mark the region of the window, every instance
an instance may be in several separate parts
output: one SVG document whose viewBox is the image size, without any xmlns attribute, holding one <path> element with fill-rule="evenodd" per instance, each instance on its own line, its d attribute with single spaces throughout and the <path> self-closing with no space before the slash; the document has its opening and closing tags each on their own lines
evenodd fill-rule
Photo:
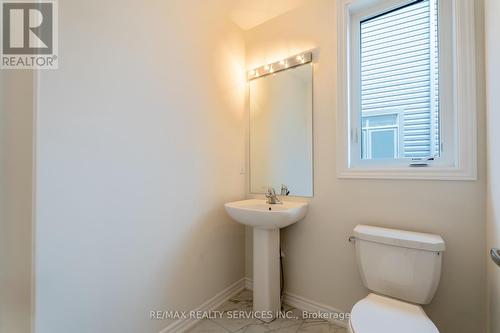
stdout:
<svg viewBox="0 0 500 333">
<path fill-rule="evenodd" d="M 453 0 L 338 0 L 341 7 L 339 22 L 339 111 L 339 143 L 344 146 L 339 149 L 340 177 L 389 178 L 476 179 L 475 136 L 475 79 L 474 44 L 473 6 L 467 1 Z M 465 84 L 465 79 L 473 80 Z"/>
<path fill-rule="evenodd" d="M 390 114 L 381 114 L 377 115 L 373 114 L 367 114 L 362 117 L 362 159 L 370 159 L 389 158 L 394 159 L 399 158 L 400 154 L 399 139 L 400 135 L 399 122 L 399 113 L 394 113 Z"/>
<path fill-rule="evenodd" d="M 402 124 L 400 135 L 392 134 L 393 139 L 402 142 L 383 140 L 386 147 L 382 147 L 382 142 L 378 143 L 378 149 L 386 151 L 393 150 L 392 147 L 403 147 L 392 155 L 361 154 L 363 159 L 390 158 L 434 158 L 440 155 L 439 132 L 439 78 L 437 16 L 437 0 L 423 0 L 406 5 L 364 20 L 360 22 L 360 62 L 361 122 L 373 117 L 372 115 L 395 107 L 402 108 Z M 368 146 L 372 142 L 364 138 L 365 130 L 363 130 L 362 151 L 367 151 L 370 147 L 364 147 L 365 142 Z M 382 135 L 387 138 L 390 133 L 385 131 Z"/>
</svg>

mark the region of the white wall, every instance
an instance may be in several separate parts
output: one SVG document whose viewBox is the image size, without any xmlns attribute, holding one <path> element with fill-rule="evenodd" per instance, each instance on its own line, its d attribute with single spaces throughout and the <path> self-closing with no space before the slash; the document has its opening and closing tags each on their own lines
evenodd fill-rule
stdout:
<svg viewBox="0 0 500 333">
<path fill-rule="evenodd" d="M 202 1 L 60 0 L 60 69 L 41 73 L 37 131 L 37 167 L 36 323 L 37 333 L 84 332 L 159 332 L 169 322 L 148 320 L 149 310 L 185 310 L 194 308 L 244 276 L 244 228 L 227 218 L 223 208 L 223 202 L 240 199 L 245 195 L 245 176 L 240 174 L 240 166 L 245 157 L 244 70 L 244 43 L 241 31 L 220 16 L 220 6 Z"/>
<path fill-rule="evenodd" d="M 487 246 L 488 250 L 492 247 L 500 248 L 500 134 L 498 130 L 498 125 L 500 122 L 500 98 L 499 94 L 500 80 L 500 42 L 498 38 L 498 33 L 500 30 L 500 23 L 498 19 L 500 15 L 500 2 L 497 0 L 485 0 L 485 7 L 486 67 L 486 81 L 487 131 L 488 175 L 487 204 Z M 488 314 L 489 332 L 494 333 L 500 333 L 500 268 L 495 265 L 490 259 L 488 254 L 487 264 L 488 270 Z"/>
<path fill-rule="evenodd" d="M 474 182 L 442 181 L 341 180 L 336 178 L 336 77 L 337 49 L 336 15 L 335 0 L 310 0 L 307 5 L 285 14 L 246 32 L 245 37 L 247 44 L 247 68 L 252 68 L 310 49 L 315 49 L 314 104 L 313 118 L 314 122 L 315 195 L 311 202 L 310 210 L 307 218 L 282 232 L 283 246 L 286 253 L 285 264 L 286 289 L 290 292 L 349 312 L 354 303 L 366 295 L 367 291 L 362 285 L 355 262 L 354 247 L 347 240 L 354 226 L 361 223 L 441 234 L 446 242 L 447 250 L 444 256 L 442 280 L 434 300 L 425 310 L 443 333 L 484 332 L 485 310 L 485 162 L 484 131 L 479 131 L 479 180 Z M 251 235 L 247 235 L 247 276 L 251 277 Z M 478 104 L 479 128 L 484 128 L 484 107 L 481 98 Z M 478 46 L 478 69 L 482 68 L 482 46 L 480 38 Z M 478 28 L 483 25 L 479 17 Z M 479 9 L 482 2 L 477 1 Z"/>
<path fill-rule="evenodd" d="M 30 332 L 31 318 L 31 289 L 32 227 L 32 214 L 33 120 L 33 77 L 31 71 L 23 71 L 1 70 L 0 75 L 0 332 L 25 333 Z"/>
</svg>

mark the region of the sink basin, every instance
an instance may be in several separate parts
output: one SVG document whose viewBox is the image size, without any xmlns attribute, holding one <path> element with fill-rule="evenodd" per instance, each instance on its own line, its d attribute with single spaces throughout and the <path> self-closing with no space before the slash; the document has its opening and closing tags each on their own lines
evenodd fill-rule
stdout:
<svg viewBox="0 0 500 333">
<path fill-rule="evenodd" d="M 260 313 L 268 314 L 260 319 L 266 321 L 271 321 L 279 316 L 279 312 L 281 308 L 280 285 L 280 229 L 295 223 L 304 218 L 308 210 L 308 203 L 300 202 L 283 202 L 283 204 L 267 204 L 265 200 L 253 199 L 227 203 L 225 204 L 225 208 L 228 214 L 239 223 L 253 227 L 253 310 Z"/>
<path fill-rule="evenodd" d="M 224 204 L 227 212 L 233 219 L 242 224 L 262 229 L 277 229 L 286 227 L 304 218 L 307 213 L 308 207 L 308 203 L 302 202 L 283 202 L 283 204 L 267 204 L 265 200 L 253 199 L 249 200 L 238 201 Z"/>
</svg>

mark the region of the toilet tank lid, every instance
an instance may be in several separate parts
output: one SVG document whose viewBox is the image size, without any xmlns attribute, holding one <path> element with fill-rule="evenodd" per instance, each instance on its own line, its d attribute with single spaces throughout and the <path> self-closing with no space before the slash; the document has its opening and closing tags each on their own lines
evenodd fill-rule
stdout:
<svg viewBox="0 0 500 333">
<path fill-rule="evenodd" d="M 432 234 L 408 231 L 364 225 L 357 225 L 354 229 L 354 235 L 357 239 L 396 246 L 429 251 L 440 252 L 445 250 L 445 243 L 441 236 Z"/>
</svg>

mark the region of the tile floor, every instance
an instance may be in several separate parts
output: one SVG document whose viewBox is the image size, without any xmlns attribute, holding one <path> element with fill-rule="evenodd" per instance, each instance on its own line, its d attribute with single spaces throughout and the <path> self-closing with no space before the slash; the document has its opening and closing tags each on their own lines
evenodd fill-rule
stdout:
<svg viewBox="0 0 500 333">
<path fill-rule="evenodd" d="M 347 333 L 346 329 L 339 326 L 323 320 L 307 319 L 302 319 L 302 311 L 289 306 L 284 307 L 285 311 L 292 311 L 294 319 L 276 319 L 269 324 L 254 318 L 228 318 L 228 311 L 244 311 L 248 313 L 252 312 L 252 292 L 248 290 L 244 290 L 224 304 L 217 310 L 223 312 L 221 318 L 203 320 L 187 332 L 192 333 L 265 333 L 263 332 L 283 333 Z"/>
</svg>

